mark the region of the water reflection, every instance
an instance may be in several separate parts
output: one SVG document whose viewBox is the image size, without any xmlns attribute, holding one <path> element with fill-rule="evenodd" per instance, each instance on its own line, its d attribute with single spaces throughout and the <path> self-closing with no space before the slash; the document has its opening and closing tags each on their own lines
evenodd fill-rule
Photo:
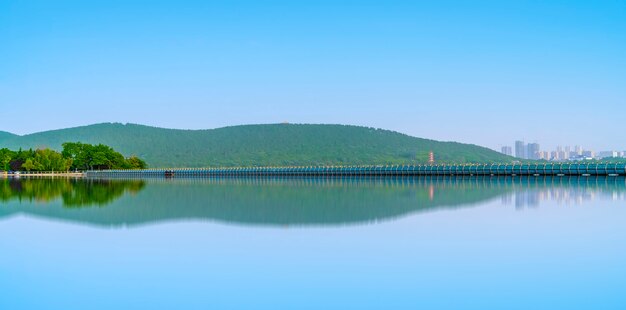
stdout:
<svg viewBox="0 0 626 310">
<path fill-rule="evenodd" d="M 580 177 L 576 178 L 564 178 L 528 179 L 523 186 L 518 187 L 513 191 L 506 194 L 502 195 L 502 205 L 514 205 L 516 209 L 533 208 L 539 207 L 544 202 L 555 202 L 560 205 L 574 206 L 583 204 L 598 199 L 615 200 L 613 201 L 626 200 L 626 187 L 624 183 L 624 178 L 596 178 Z"/>
<path fill-rule="evenodd" d="M 0 180 L 0 201 L 4 203 L 14 200 L 22 202 L 31 202 L 48 203 L 61 198 L 64 207 L 71 208 L 76 208 L 90 206 L 103 206 L 108 204 L 120 197 L 125 193 L 138 193 L 145 185 L 144 180 L 107 180 L 87 179 L 65 178 L 23 178 L 21 179 L 9 178 Z"/>
<path fill-rule="evenodd" d="M 212 220 L 250 225 L 341 225 L 382 221 L 418 212 L 471 206 L 494 199 L 501 199 L 504 204 L 513 204 L 518 208 L 537 205 L 547 200 L 582 203 L 596 198 L 625 199 L 626 183 L 625 178 L 609 177 L 551 178 L 469 177 L 465 178 L 443 177 L 413 177 L 409 178 L 226 178 L 204 179 L 97 180 L 91 179 L 36 179 L 4 180 L 0 182 L 0 198 L 4 206 L 0 208 L 0 216 L 23 214 L 112 227 L 176 220 Z M 88 205 L 107 206 L 103 208 L 73 208 Z M 52 203 L 60 196 L 62 205 Z"/>
</svg>

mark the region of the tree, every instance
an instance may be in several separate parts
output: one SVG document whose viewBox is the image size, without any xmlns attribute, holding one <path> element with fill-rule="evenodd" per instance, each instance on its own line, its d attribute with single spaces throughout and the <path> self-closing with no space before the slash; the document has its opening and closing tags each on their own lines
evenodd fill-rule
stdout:
<svg viewBox="0 0 626 310">
<path fill-rule="evenodd" d="M 101 152 L 95 152 L 93 155 L 92 160 L 90 164 L 90 166 L 97 170 L 106 169 L 110 168 L 110 162 L 104 152 L 100 151 Z"/>
<path fill-rule="evenodd" d="M 127 159 L 128 165 L 128 169 L 145 169 L 147 166 L 146 162 L 136 156 L 132 156 Z"/>
<path fill-rule="evenodd" d="M 9 170 L 16 171 L 18 171 L 22 169 L 22 165 L 26 162 L 25 161 L 24 159 L 19 159 L 13 159 L 9 164 Z"/>
<path fill-rule="evenodd" d="M 28 171 L 34 170 L 35 166 L 33 159 L 30 158 L 26 160 L 22 166 L 22 168 Z"/>
<path fill-rule="evenodd" d="M 72 158 L 64 158 L 61 153 L 48 149 L 44 149 L 42 150 L 37 150 L 36 152 L 35 159 L 42 165 L 42 169 L 46 171 L 66 171 L 70 169 L 68 163 L 71 165 Z"/>
<path fill-rule="evenodd" d="M 8 153 L 4 153 L 6 154 L 0 155 L 0 165 L 1 163 L 0 169 L 5 171 L 9 170 L 9 163 L 10 163 L 12 158 L 10 154 Z"/>
<path fill-rule="evenodd" d="M 62 156 L 67 159 L 71 159 L 71 169 L 77 169 L 82 170 L 95 169 L 99 170 L 104 169 L 139 169 L 147 167 L 146 162 L 135 156 L 133 156 L 127 159 L 120 153 L 108 146 L 102 144 L 94 145 L 77 142 L 65 142 L 63 146 Z"/>
<path fill-rule="evenodd" d="M 20 170 L 24 169 L 30 171 L 67 171 L 71 169 L 87 170 L 90 169 L 139 169 L 147 167 L 145 161 L 135 156 L 127 158 L 107 145 L 99 144 L 97 145 L 85 144 L 78 142 L 63 143 L 63 151 L 59 152 L 49 149 L 43 149 L 23 151 L 21 149 L 17 152 L 6 149 L 0 149 L 0 170 Z"/>
<path fill-rule="evenodd" d="M 83 144 L 79 142 L 67 142 L 62 144 L 63 148 L 61 153 L 63 157 L 72 160 L 71 167 L 73 169 L 86 170 L 92 168 L 91 164 L 92 158 L 92 146 L 88 144 Z"/>
</svg>

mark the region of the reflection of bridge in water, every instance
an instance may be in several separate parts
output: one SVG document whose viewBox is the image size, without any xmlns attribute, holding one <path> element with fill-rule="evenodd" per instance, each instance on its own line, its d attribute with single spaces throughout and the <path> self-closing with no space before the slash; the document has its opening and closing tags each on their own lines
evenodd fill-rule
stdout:
<svg viewBox="0 0 626 310">
<path fill-rule="evenodd" d="M 190 178 L 155 178 L 75 179 L 70 182 L 48 179 L 32 179 L 4 180 L 1 193 L 7 194 L 0 209 L 0 218 L 17 214 L 78 222 L 107 227 L 133 226 L 159 222 L 186 220 L 215 221 L 247 225 L 298 226 L 338 225 L 372 223 L 419 213 L 468 207 L 499 199 L 517 201 L 522 205 L 530 205 L 542 199 L 548 200 L 569 199 L 584 202 L 591 199 L 624 199 L 626 191 L 626 177 L 548 177 L 420 176 L 390 177 L 384 176 L 362 177 L 338 177 L 334 176 L 302 177 L 285 176 L 279 177 L 254 176 L 242 177 L 227 176 Z M 79 209 L 65 203 L 73 201 L 90 201 L 96 198 L 99 204 L 83 204 Z M 63 197 L 62 204 L 36 198 L 42 196 Z M 116 195 L 103 195 L 102 190 Z M 113 199 L 101 199 L 97 197 L 113 197 Z M 78 199 L 66 199 L 67 195 Z"/>
<path fill-rule="evenodd" d="M 567 182 L 552 183 L 554 186 L 532 186 L 520 187 L 516 190 L 502 195 L 502 205 L 514 205 L 516 209 L 521 209 L 525 207 L 538 207 L 544 202 L 554 202 L 560 205 L 572 206 L 577 205 L 581 205 L 587 202 L 603 199 L 603 200 L 626 201 L 626 182 L 623 177 L 615 178 L 600 178 L 587 177 L 583 178 L 577 178 L 573 183 L 571 178 L 554 178 L 557 179 L 567 180 Z"/>
<path fill-rule="evenodd" d="M 155 176 L 178 177 L 236 176 L 566 176 L 626 176 L 626 163 L 579 164 L 492 164 L 470 165 L 416 165 L 394 166 L 305 167 L 241 167 L 219 168 L 186 168 L 164 169 L 124 170 L 88 171 L 85 175 L 93 177 L 142 177 Z"/>
</svg>

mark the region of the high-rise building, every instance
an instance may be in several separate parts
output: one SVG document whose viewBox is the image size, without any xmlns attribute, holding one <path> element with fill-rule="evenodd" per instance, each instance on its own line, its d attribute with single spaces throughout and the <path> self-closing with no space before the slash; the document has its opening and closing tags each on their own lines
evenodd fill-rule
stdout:
<svg viewBox="0 0 626 310">
<path fill-rule="evenodd" d="M 527 146 L 527 159 L 532 159 L 534 160 L 539 159 L 540 145 L 537 143 L 529 143 Z"/>
<path fill-rule="evenodd" d="M 574 151 L 576 154 L 580 156 L 580 154 L 581 156 L 583 151 L 581 146 L 577 145 L 576 147 L 575 145 Z"/>
<path fill-rule="evenodd" d="M 501 149 L 501 153 L 505 155 L 511 156 L 513 155 L 512 152 L 512 147 L 508 146 L 503 146 Z"/>
<path fill-rule="evenodd" d="M 577 157 L 578 155 L 575 150 L 575 148 L 571 148 L 570 146 L 566 146 L 565 149 L 565 155 L 567 158 L 568 159 Z"/>
<path fill-rule="evenodd" d="M 527 150 L 525 142 L 521 141 L 516 141 L 515 144 L 515 157 L 523 159 L 527 159 Z"/>
<path fill-rule="evenodd" d="M 557 151 L 552 151 L 550 156 L 551 158 L 551 160 L 559 160 L 562 158 L 559 158 L 559 152 Z"/>
</svg>

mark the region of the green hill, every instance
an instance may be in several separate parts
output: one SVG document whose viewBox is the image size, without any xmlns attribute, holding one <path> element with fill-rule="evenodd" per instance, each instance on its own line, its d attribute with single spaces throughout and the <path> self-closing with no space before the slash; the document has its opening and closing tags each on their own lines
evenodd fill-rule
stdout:
<svg viewBox="0 0 626 310">
<path fill-rule="evenodd" d="M 10 136 L 0 139 L 0 148 L 6 147 L 11 149 L 48 147 L 59 150 L 63 142 L 76 141 L 93 144 L 102 143 L 110 146 L 127 156 L 134 155 L 144 158 L 151 167 L 255 166 L 308 165 L 406 164 L 427 162 L 429 152 L 434 151 L 437 163 L 459 163 L 510 162 L 514 159 L 483 147 L 453 142 L 441 142 L 413 137 L 392 131 L 364 127 L 340 125 L 280 124 L 234 126 L 208 130 L 188 130 L 166 129 L 133 124 L 105 123 L 93 125 L 44 132 L 21 136 Z"/>
<path fill-rule="evenodd" d="M 7 140 L 11 138 L 13 138 L 17 137 L 17 136 L 11 133 L 6 132 L 2 131 L 0 131 L 0 144 Z"/>
</svg>

